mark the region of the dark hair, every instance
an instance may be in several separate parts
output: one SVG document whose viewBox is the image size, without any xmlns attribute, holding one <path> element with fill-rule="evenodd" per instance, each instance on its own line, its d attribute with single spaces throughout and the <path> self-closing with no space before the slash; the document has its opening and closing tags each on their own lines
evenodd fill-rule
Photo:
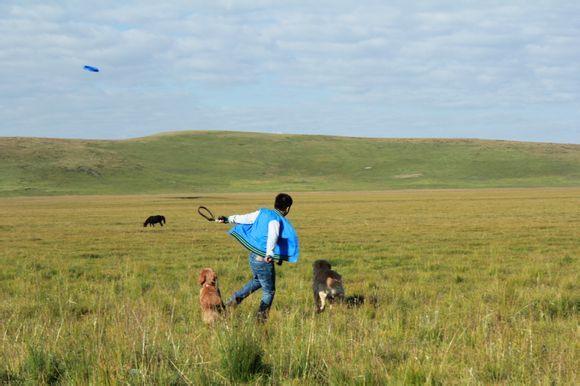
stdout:
<svg viewBox="0 0 580 386">
<path fill-rule="evenodd" d="M 293 203 L 291 196 L 285 193 L 280 193 L 276 196 L 274 205 L 275 209 L 282 210 L 284 210 L 290 207 Z"/>
</svg>

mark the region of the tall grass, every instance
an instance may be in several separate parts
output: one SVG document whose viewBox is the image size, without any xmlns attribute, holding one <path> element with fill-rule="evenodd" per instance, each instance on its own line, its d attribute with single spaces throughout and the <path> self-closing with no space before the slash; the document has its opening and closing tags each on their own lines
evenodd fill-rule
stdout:
<svg viewBox="0 0 580 386">
<path fill-rule="evenodd" d="M 419 191 L 348 193 L 294 193 L 295 203 L 290 218 L 299 232 L 302 250 L 299 263 L 278 268 L 277 293 L 269 321 L 263 326 L 254 321 L 261 294 L 252 295 L 212 329 L 201 323 L 196 276 L 202 267 L 210 266 L 218 272 L 222 292 L 226 297 L 249 279 L 246 253 L 225 233 L 227 226 L 209 223 L 194 214 L 197 205 L 206 204 L 218 214 L 242 213 L 271 204 L 273 194 L 202 195 L 194 199 L 166 196 L 15 198 L 0 199 L 3 220 L 0 230 L 0 382 L 11 384 L 266 384 L 276 383 L 293 384 L 577 384 L 578 353 L 577 330 L 579 319 L 580 189 L 530 189 L 526 190 Z M 344 277 L 347 293 L 365 295 L 367 302 L 359 308 L 336 307 L 315 315 L 310 285 L 312 261 L 327 258 Z M 166 227 L 142 228 L 145 217 L 158 213 L 167 216 Z"/>
</svg>

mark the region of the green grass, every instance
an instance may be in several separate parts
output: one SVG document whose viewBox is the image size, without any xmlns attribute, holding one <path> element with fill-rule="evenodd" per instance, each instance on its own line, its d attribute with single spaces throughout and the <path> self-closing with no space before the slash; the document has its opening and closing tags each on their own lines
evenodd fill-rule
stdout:
<svg viewBox="0 0 580 386">
<path fill-rule="evenodd" d="M 551 187 L 565 187 L 580 186 L 580 145 L 471 140 L 414 139 L 367 139 L 323 136 L 283 135 L 225 132 L 183 132 L 122 141 L 101 141 L 24 138 L 0 138 L 0 196 L 79 194 L 135 194 L 150 193 L 275 191 L 281 189 L 297 191 L 354 191 L 418 188 Z"/>
<path fill-rule="evenodd" d="M 580 188 L 557 189 L 445 190 L 333 193 L 293 193 L 295 204 L 289 217 L 300 235 L 302 254 L 298 265 L 286 264 L 277 270 L 277 294 L 268 324 L 256 325 L 254 315 L 261 298 L 257 292 L 212 329 L 202 325 L 196 280 L 200 268 L 209 266 L 218 272 L 222 294 L 227 297 L 249 279 L 246 253 L 226 232 L 228 226 L 206 222 L 194 212 L 198 204 L 206 204 L 218 214 L 244 213 L 271 204 L 273 193 L 199 194 L 197 198 L 184 199 L 179 195 L 0 198 L 3 220 L 0 229 L 0 384 L 225 384 L 577 384 L 580 250 Z M 327 258 L 344 277 L 347 294 L 364 294 L 368 301 L 358 309 L 335 307 L 322 314 L 315 314 L 310 286 L 312 261 Z M 150 214 L 163 214 L 168 218 L 166 227 L 142 228 L 142 222 Z"/>
</svg>

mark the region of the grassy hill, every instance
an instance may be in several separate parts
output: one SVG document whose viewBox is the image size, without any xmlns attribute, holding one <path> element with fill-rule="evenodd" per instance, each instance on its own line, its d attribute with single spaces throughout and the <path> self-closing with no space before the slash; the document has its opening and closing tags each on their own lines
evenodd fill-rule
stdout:
<svg viewBox="0 0 580 386">
<path fill-rule="evenodd" d="M 417 188 L 548 187 L 580 186 L 580 145 L 471 140 L 421 139 L 379 139 L 294 135 L 279 135 L 235 132 L 180 132 L 135 139 L 113 141 L 0 137 L 0 196 L 74 194 L 108 194 L 258 191 L 370 190 Z"/>
</svg>

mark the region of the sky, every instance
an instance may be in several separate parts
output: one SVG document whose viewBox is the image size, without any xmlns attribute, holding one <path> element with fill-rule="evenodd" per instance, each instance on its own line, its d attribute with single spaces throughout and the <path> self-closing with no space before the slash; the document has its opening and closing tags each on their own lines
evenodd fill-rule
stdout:
<svg viewBox="0 0 580 386">
<path fill-rule="evenodd" d="M 101 1 L 0 0 L 0 136 L 112 139 L 140 137 L 168 131 L 197 130 L 218 130 L 392 138 L 473 138 L 580 144 L 580 2 L 576 0 L 477 1 L 301 0 L 229 0 Z M 97 66 L 100 73 L 84 72 L 83 65 Z"/>
</svg>

